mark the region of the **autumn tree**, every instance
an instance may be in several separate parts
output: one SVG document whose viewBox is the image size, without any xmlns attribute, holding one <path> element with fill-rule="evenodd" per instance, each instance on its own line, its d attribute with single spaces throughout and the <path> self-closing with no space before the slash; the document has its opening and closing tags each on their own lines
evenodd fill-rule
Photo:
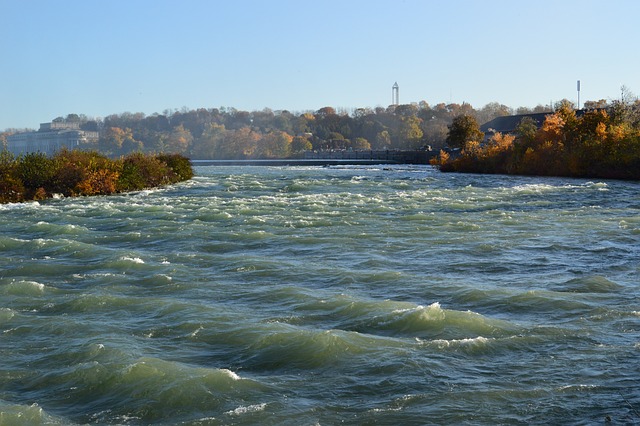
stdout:
<svg viewBox="0 0 640 426">
<path fill-rule="evenodd" d="M 513 164 L 520 164 L 525 154 L 529 149 L 533 150 L 537 146 L 536 139 L 537 141 L 538 126 L 535 120 L 530 117 L 524 117 L 517 126 L 515 130 L 515 135 L 517 142 L 514 146 L 513 158 L 509 161 Z"/>
<path fill-rule="evenodd" d="M 389 133 L 387 130 L 383 130 L 376 135 L 376 139 L 375 140 L 377 149 L 387 149 L 390 147 L 391 143 L 391 138 Z"/>
<path fill-rule="evenodd" d="M 6 140 L 7 136 L 11 135 L 13 133 L 7 132 L 0 132 L 0 151 L 6 150 L 7 146 L 6 144 Z"/>
<path fill-rule="evenodd" d="M 291 153 L 295 154 L 299 154 L 313 149 L 311 142 L 305 137 L 301 136 L 295 136 L 292 140 L 290 148 L 291 149 Z"/>
<path fill-rule="evenodd" d="M 512 110 L 508 106 L 500 104 L 496 102 L 492 102 L 487 104 L 476 112 L 476 117 L 479 123 L 485 123 L 497 117 L 506 116 L 512 115 Z"/>
<path fill-rule="evenodd" d="M 556 144 L 561 143 L 564 135 L 564 130 L 566 123 L 566 121 L 562 114 L 556 113 L 546 116 L 541 128 L 538 131 L 536 137 L 540 145 L 546 142 L 552 142 Z"/>
<path fill-rule="evenodd" d="M 369 142 L 364 138 L 360 137 L 354 139 L 351 143 L 351 147 L 355 150 L 370 150 L 371 146 Z"/>
<path fill-rule="evenodd" d="M 328 106 L 320 109 L 316 111 L 316 117 L 325 117 L 333 115 L 336 115 L 336 109 L 332 107 Z"/>
<path fill-rule="evenodd" d="M 452 124 L 448 126 L 449 132 L 446 141 L 449 146 L 453 148 L 464 148 L 467 142 L 479 142 L 483 140 L 484 134 L 480 129 L 478 122 L 473 116 L 465 114 L 457 116 L 453 119 Z"/>
<path fill-rule="evenodd" d="M 224 125 L 212 123 L 207 126 L 198 140 L 194 145 L 192 153 L 195 158 L 202 159 L 214 159 L 218 157 L 218 152 L 225 134 L 226 130 Z"/>
<path fill-rule="evenodd" d="M 341 133 L 337 132 L 331 132 L 326 136 L 326 140 L 320 145 L 321 149 L 328 149 L 341 150 L 346 148 L 346 139 Z"/>
<path fill-rule="evenodd" d="M 143 151 L 144 147 L 144 145 L 142 141 L 137 140 L 133 138 L 126 138 L 123 142 L 121 152 L 125 154 L 133 152 L 139 152 Z"/>
<path fill-rule="evenodd" d="M 524 117 L 519 123 L 516 128 L 515 134 L 520 142 L 525 144 L 529 146 L 535 141 L 537 130 L 538 132 L 538 127 L 534 119 L 530 117 Z"/>
<path fill-rule="evenodd" d="M 265 135 L 258 141 L 256 149 L 253 156 L 257 158 L 284 158 L 288 157 L 291 150 L 291 145 L 293 137 L 282 131 L 277 130 L 268 133 Z"/>
<path fill-rule="evenodd" d="M 418 147 L 423 136 L 422 128 L 420 127 L 421 121 L 417 116 L 409 116 L 403 118 L 401 121 L 398 132 L 401 144 L 400 148 L 405 148 L 414 149 Z"/>
<path fill-rule="evenodd" d="M 448 127 L 445 121 L 441 120 L 437 120 L 433 119 L 423 123 L 422 127 L 423 131 L 423 139 L 425 143 L 429 145 L 434 149 L 438 150 L 444 147 L 446 142 L 446 138 L 448 133 Z"/>
<path fill-rule="evenodd" d="M 189 130 L 184 128 L 185 127 L 181 124 L 173 128 L 166 141 L 165 150 L 166 152 L 179 153 L 181 154 L 186 153 L 193 140 L 193 138 Z"/>
<path fill-rule="evenodd" d="M 119 127 L 110 127 L 103 131 L 99 139 L 98 148 L 104 153 L 108 155 L 119 155 L 125 152 L 136 150 L 135 151 L 139 150 L 143 147 L 140 142 L 135 140 L 132 129 L 128 128 L 123 129 Z"/>
<path fill-rule="evenodd" d="M 244 159 L 252 157 L 257 147 L 257 144 L 260 139 L 260 134 L 252 130 L 248 127 L 243 127 L 236 130 L 227 130 L 220 142 L 214 158 L 219 159 Z"/>
<path fill-rule="evenodd" d="M 265 108 L 261 111 L 255 111 L 251 113 L 252 125 L 262 131 L 266 131 L 274 126 L 274 113 L 270 108 Z"/>
<path fill-rule="evenodd" d="M 607 100 L 603 99 L 601 99 L 597 101 L 585 101 L 583 105 L 583 108 L 588 110 L 591 109 L 601 109 L 606 108 L 609 106 Z"/>
<path fill-rule="evenodd" d="M 397 105 L 394 110 L 394 113 L 399 116 L 404 117 L 414 117 L 417 115 L 418 111 L 418 106 L 413 104 L 404 104 L 402 105 Z"/>
</svg>

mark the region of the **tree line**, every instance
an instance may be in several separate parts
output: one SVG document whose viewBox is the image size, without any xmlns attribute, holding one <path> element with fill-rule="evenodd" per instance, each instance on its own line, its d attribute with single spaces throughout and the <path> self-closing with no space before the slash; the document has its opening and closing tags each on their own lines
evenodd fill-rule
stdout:
<svg viewBox="0 0 640 426">
<path fill-rule="evenodd" d="M 318 110 L 299 113 L 266 109 L 251 112 L 228 108 L 167 110 L 149 115 L 127 112 L 98 119 L 76 114 L 57 118 L 53 121 L 79 122 L 82 130 L 99 131 L 99 140 L 92 146 L 85 147 L 115 158 L 132 152 L 155 153 L 166 152 L 179 153 L 194 159 L 240 159 L 297 157 L 307 150 L 366 150 L 370 149 L 413 150 L 429 146 L 438 149 L 445 146 L 449 126 L 457 115 L 471 115 L 482 123 L 497 117 L 517 113 L 546 111 L 548 107 L 540 106 L 532 109 L 520 108 L 515 111 L 500 103 L 490 103 L 476 110 L 470 104 L 442 103 L 432 106 L 424 102 L 373 108 L 359 108 L 348 111 L 325 107 Z M 12 131 L 0 132 L 0 143 L 5 139 Z"/>
<path fill-rule="evenodd" d="M 81 129 L 99 132 L 99 139 L 93 144 L 82 148 L 113 158 L 139 153 L 151 154 L 176 153 L 194 159 L 224 159 L 293 158 L 301 156 L 308 150 L 414 150 L 429 147 L 442 152 L 436 163 L 443 171 L 459 171 L 577 176 L 584 175 L 630 178 L 637 175 L 638 144 L 640 124 L 640 102 L 623 86 L 622 99 L 613 101 L 586 101 L 581 116 L 575 115 L 575 106 L 565 99 L 552 106 L 513 109 L 498 103 L 490 103 L 477 110 L 469 104 L 439 104 L 432 106 L 425 102 L 374 108 L 359 108 L 348 111 L 325 107 L 318 110 L 299 113 L 266 109 L 251 112 L 228 108 L 166 110 L 161 114 L 125 113 L 109 115 L 102 120 L 74 114 L 52 120 L 79 123 Z M 496 134 L 486 138 L 479 129 L 479 123 L 514 114 L 549 113 L 541 128 L 525 119 L 514 134 Z M 0 132 L 0 144 L 13 131 Z M 446 150 L 458 147 L 460 151 Z"/>
<path fill-rule="evenodd" d="M 633 97 L 624 98 L 610 103 L 587 104 L 592 108 L 582 110 L 580 116 L 569 101 L 561 102 L 554 111 L 546 116 L 540 127 L 528 116 L 522 119 L 513 134 L 496 133 L 485 138 L 474 116 L 462 115 L 455 118 L 449 128 L 447 143 L 455 150 L 442 150 L 439 156 L 431 162 L 443 171 L 508 174 L 610 178 L 640 180 L 640 102 Z"/>
</svg>

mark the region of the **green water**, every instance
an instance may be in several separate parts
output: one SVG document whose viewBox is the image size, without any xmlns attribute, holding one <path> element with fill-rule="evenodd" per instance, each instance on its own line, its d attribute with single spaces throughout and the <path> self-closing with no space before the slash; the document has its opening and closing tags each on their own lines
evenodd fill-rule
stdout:
<svg viewBox="0 0 640 426">
<path fill-rule="evenodd" d="M 168 188 L 116 196 L 51 200 L 39 203 L 0 205 L 0 425 L 65 424 L 185 425 L 484 424 L 622 424 L 640 424 L 640 184 L 633 182 L 442 174 L 427 166 L 253 167 L 202 167 L 193 180 Z"/>
</svg>

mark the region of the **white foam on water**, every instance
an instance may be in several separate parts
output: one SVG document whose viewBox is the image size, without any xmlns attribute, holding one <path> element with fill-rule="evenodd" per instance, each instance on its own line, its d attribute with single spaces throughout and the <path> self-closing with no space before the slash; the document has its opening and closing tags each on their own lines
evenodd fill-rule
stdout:
<svg viewBox="0 0 640 426">
<path fill-rule="evenodd" d="M 586 183 L 577 185 L 567 184 L 557 185 L 541 183 L 517 185 L 511 188 L 517 192 L 541 193 L 550 191 L 561 190 L 590 189 L 596 189 L 600 191 L 609 191 L 609 187 L 607 183 L 603 182 L 586 182 Z"/>
<path fill-rule="evenodd" d="M 138 257 L 134 257 L 124 256 L 120 258 L 120 260 L 125 261 L 127 261 L 138 264 L 142 264 L 146 263 L 140 258 Z"/>
<path fill-rule="evenodd" d="M 401 314 L 408 315 L 421 321 L 431 322 L 432 321 L 443 321 L 446 315 L 439 302 L 435 302 L 427 306 L 419 305 L 415 307 L 406 309 L 397 309 L 391 312 L 394 314 Z M 417 317 L 413 315 L 417 313 Z"/>
<path fill-rule="evenodd" d="M 491 339 L 481 336 L 473 338 L 457 339 L 452 339 L 448 340 L 444 339 L 437 339 L 430 342 L 436 344 L 441 348 L 447 348 L 453 346 L 463 346 L 484 345 L 495 339 Z"/>
<path fill-rule="evenodd" d="M 426 307 L 422 305 L 420 305 L 413 307 L 409 308 L 397 309 L 393 310 L 392 313 L 404 313 L 409 312 L 420 311 L 435 310 L 433 311 L 441 310 L 441 306 L 439 302 L 434 302 Z"/>
<path fill-rule="evenodd" d="M 43 294 L 46 287 L 44 284 L 35 281 L 25 280 L 21 280 L 15 281 L 6 286 L 6 290 L 9 294 L 30 295 L 34 296 Z"/>
<path fill-rule="evenodd" d="M 116 419 L 123 424 L 128 424 L 132 422 L 132 421 L 136 421 L 141 420 L 141 417 L 137 416 L 123 415 L 119 415 L 121 416 L 117 416 Z"/>
<path fill-rule="evenodd" d="M 76 274 L 72 274 L 72 278 L 77 279 L 88 279 L 97 278 L 112 277 L 116 277 L 120 275 L 121 274 L 111 273 L 98 273 L 84 274 L 74 273 Z"/>
<path fill-rule="evenodd" d="M 375 408 L 371 410 L 371 412 L 375 413 L 394 412 L 401 411 L 404 409 L 401 407 L 392 407 L 390 408 Z"/>
<path fill-rule="evenodd" d="M 44 291 L 45 287 L 45 285 L 44 284 L 33 281 L 28 281 L 30 282 L 25 282 L 27 283 L 31 286 L 35 288 L 40 291 Z"/>
<path fill-rule="evenodd" d="M 204 424 L 208 424 L 216 420 L 216 417 L 205 417 L 198 419 L 193 422 L 194 425 L 200 424 L 200 423 Z"/>
<path fill-rule="evenodd" d="M 236 409 L 225 412 L 226 415 L 240 415 L 248 413 L 263 411 L 266 408 L 267 404 L 265 403 L 260 403 L 262 404 L 257 404 L 246 406 L 241 406 L 236 408 Z"/>
<path fill-rule="evenodd" d="M 241 377 L 232 371 L 227 369 L 220 369 L 221 372 L 225 374 L 229 377 L 234 380 L 241 380 Z"/>
<path fill-rule="evenodd" d="M 0 211 L 3 210 L 26 209 L 30 209 L 40 207 L 40 203 L 36 201 L 29 201 L 31 202 L 10 203 L 4 204 L 0 204 Z"/>
<path fill-rule="evenodd" d="M 607 183 L 603 182 L 588 182 L 583 186 L 588 187 L 590 187 L 595 188 L 602 191 L 607 191 L 609 190 L 609 186 Z"/>
<path fill-rule="evenodd" d="M 199 327 L 188 335 L 191 337 L 195 337 L 200 331 L 204 329 L 204 327 L 200 326 Z"/>
<path fill-rule="evenodd" d="M 0 308 L 0 322 L 8 321 L 12 319 L 15 315 L 16 313 L 17 312 L 12 309 L 2 307 L 4 308 Z"/>
<path fill-rule="evenodd" d="M 560 386 L 557 391 L 568 391 L 575 390 L 581 392 L 587 391 L 591 389 L 594 389 L 598 387 L 598 385 L 590 384 L 578 384 L 574 385 L 568 385 Z"/>
</svg>

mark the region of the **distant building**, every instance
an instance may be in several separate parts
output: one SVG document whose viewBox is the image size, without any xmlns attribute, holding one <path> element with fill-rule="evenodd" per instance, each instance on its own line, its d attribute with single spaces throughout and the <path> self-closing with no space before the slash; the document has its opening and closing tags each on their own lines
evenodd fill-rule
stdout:
<svg viewBox="0 0 640 426">
<path fill-rule="evenodd" d="M 480 129 L 485 135 L 485 141 L 489 140 L 495 133 L 508 134 L 513 134 L 522 120 L 529 117 L 537 128 L 541 128 L 547 116 L 553 114 L 553 112 L 544 112 L 542 113 L 536 113 L 516 115 L 504 116 L 497 117 L 490 121 L 481 125 Z M 581 109 L 575 111 L 576 117 L 581 117 L 589 110 Z"/>
<path fill-rule="evenodd" d="M 490 121 L 480 126 L 480 130 L 485 134 L 485 140 L 490 139 L 495 133 L 510 134 L 514 133 L 522 120 L 526 118 L 530 118 L 539 129 L 544 122 L 547 116 L 553 114 L 552 112 L 545 112 L 543 113 L 537 113 L 517 115 L 503 116 L 497 117 Z"/>
<path fill-rule="evenodd" d="M 80 129 L 79 123 L 75 122 L 54 122 L 48 123 L 42 123 L 38 132 L 30 132 L 18 133 L 7 137 L 7 149 L 15 155 L 18 155 L 35 152 L 40 152 L 47 155 L 51 155 L 63 148 L 74 149 L 81 148 L 82 145 L 97 141 L 99 136 L 97 131 L 86 131 Z"/>
</svg>

